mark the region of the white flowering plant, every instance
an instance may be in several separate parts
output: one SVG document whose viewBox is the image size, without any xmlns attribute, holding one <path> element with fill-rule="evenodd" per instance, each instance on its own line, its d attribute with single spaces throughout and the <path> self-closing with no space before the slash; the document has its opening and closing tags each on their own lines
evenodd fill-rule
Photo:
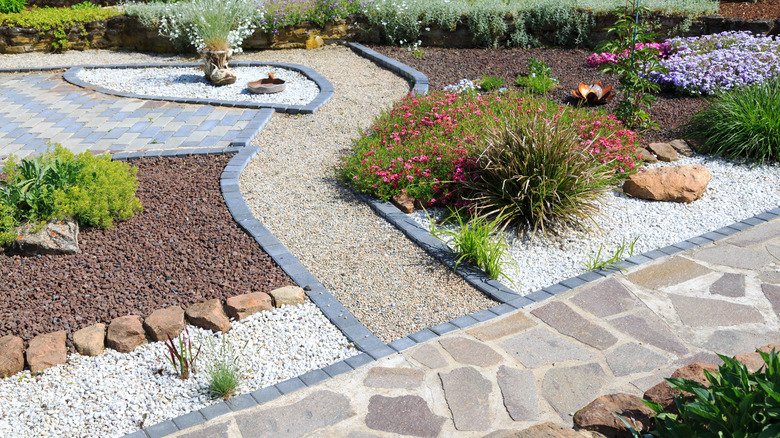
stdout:
<svg viewBox="0 0 780 438">
<path fill-rule="evenodd" d="M 159 22 L 159 34 L 166 36 L 175 42 L 186 41 L 200 51 L 206 50 L 240 52 L 243 41 L 253 33 L 257 22 L 256 18 L 262 9 L 252 0 L 186 0 L 180 2 L 166 5 L 165 11 L 162 15 Z"/>
</svg>

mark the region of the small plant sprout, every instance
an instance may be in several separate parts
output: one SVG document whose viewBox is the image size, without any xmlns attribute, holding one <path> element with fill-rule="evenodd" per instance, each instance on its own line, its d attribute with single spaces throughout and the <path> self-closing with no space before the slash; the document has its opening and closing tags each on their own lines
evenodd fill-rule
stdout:
<svg viewBox="0 0 780 438">
<path fill-rule="evenodd" d="M 555 88 L 558 84 L 558 80 L 551 77 L 551 68 L 545 63 L 532 57 L 527 62 L 528 75 L 518 75 L 515 82 L 518 86 L 525 88 L 535 94 L 545 94 Z"/>
<path fill-rule="evenodd" d="M 622 240 L 621 244 L 612 255 L 609 259 L 602 259 L 603 245 L 600 245 L 598 250 L 595 256 L 591 257 L 586 261 L 581 263 L 587 271 L 589 271 L 606 268 L 617 268 L 625 270 L 625 268 L 618 266 L 617 263 L 624 259 L 627 251 L 629 257 L 633 256 L 635 245 L 640 236 L 638 236 L 633 240 L 627 243 L 624 237 Z"/>
<path fill-rule="evenodd" d="M 214 359 L 206 365 L 206 372 L 208 375 L 208 391 L 214 398 L 228 399 L 235 393 L 242 380 L 242 368 L 239 362 L 240 354 L 249 342 L 248 340 L 244 344 L 237 352 L 233 345 L 228 341 L 226 336 L 222 335 L 219 347 L 216 346 L 213 338 L 208 337 L 205 342 L 209 351 L 209 355 Z"/>
<path fill-rule="evenodd" d="M 177 337 L 175 341 L 168 334 L 168 341 L 164 342 L 168 350 L 166 357 L 173 367 L 176 372 L 182 380 L 188 379 L 190 375 L 196 373 L 195 363 L 200 353 L 201 348 L 199 345 L 197 349 L 193 354 L 192 340 L 187 328 L 183 333 Z"/>
<path fill-rule="evenodd" d="M 480 80 L 479 85 L 480 89 L 486 92 L 497 90 L 504 86 L 505 80 L 501 78 L 495 77 L 496 76 L 483 75 Z"/>
</svg>

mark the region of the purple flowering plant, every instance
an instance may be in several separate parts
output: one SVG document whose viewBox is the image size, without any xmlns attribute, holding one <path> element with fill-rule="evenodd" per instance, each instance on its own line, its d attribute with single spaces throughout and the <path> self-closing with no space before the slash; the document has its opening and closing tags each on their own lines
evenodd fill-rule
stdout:
<svg viewBox="0 0 780 438">
<path fill-rule="evenodd" d="M 311 22 L 321 27 L 327 22 L 342 19 L 348 16 L 365 10 L 370 1 L 350 0 L 268 0 L 263 3 L 264 12 L 258 20 L 260 27 L 274 34 L 278 34 L 280 29 L 286 26 L 293 25 L 306 21 Z"/>
</svg>

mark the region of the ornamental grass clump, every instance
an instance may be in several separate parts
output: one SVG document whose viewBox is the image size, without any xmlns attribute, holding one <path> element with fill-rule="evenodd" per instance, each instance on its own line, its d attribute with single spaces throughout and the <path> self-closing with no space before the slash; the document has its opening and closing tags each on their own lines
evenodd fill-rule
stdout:
<svg viewBox="0 0 780 438">
<path fill-rule="evenodd" d="M 702 151 L 735 160 L 762 164 L 766 162 L 780 162 L 780 79 L 774 79 L 769 81 L 756 84 L 724 93 L 710 99 L 707 107 L 693 116 L 687 127 L 690 136 L 703 139 Z"/>
<path fill-rule="evenodd" d="M 254 3 L 248 0 L 187 0 L 166 5 L 165 12 L 159 19 L 159 30 L 160 34 L 168 37 L 175 42 L 185 41 L 200 51 L 206 50 L 240 52 L 243 40 L 254 32 L 257 9 Z"/>
</svg>

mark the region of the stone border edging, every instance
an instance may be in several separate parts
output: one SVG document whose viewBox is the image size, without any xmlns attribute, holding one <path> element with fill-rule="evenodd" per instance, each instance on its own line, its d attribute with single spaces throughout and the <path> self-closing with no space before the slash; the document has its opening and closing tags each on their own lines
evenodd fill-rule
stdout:
<svg viewBox="0 0 780 438">
<path fill-rule="evenodd" d="M 228 107 L 258 109 L 271 108 L 278 112 L 283 112 L 291 114 L 313 114 L 333 96 L 335 89 L 332 83 L 313 69 L 299 64 L 252 61 L 236 61 L 229 64 L 234 67 L 268 66 L 292 70 L 302 74 L 315 83 L 320 90 L 317 96 L 311 101 L 305 105 L 290 105 L 278 103 L 247 102 L 200 98 L 172 97 L 136 94 L 117 91 L 94 85 L 78 78 L 78 73 L 85 69 L 111 68 L 118 69 L 152 68 L 173 67 L 198 67 L 203 63 L 178 63 L 170 64 L 162 63 L 140 64 L 118 64 L 70 66 L 63 74 L 64 80 L 72 84 L 83 88 L 118 97 L 165 101 L 184 104 L 197 104 Z M 41 69 L 32 71 L 45 71 Z M 45 68 L 52 70 L 56 68 Z M 1 72 L 6 72 L 4 68 Z"/>
<path fill-rule="evenodd" d="M 348 46 L 359 55 L 370 60 L 380 66 L 407 79 L 411 85 L 411 92 L 418 94 L 427 94 L 429 87 L 429 80 L 426 75 L 398 61 L 381 54 L 358 43 L 354 42 L 349 42 Z"/>
</svg>

